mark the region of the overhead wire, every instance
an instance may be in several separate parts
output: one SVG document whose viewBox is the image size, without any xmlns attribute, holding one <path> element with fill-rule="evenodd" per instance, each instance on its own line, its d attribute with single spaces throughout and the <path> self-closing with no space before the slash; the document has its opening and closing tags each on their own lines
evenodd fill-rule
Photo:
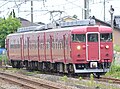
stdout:
<svg viewBox="0 0 120 89">
<path fill-rule="evenodd" d="M 18 18 L 19 16 L 19 8 L 20 8 L 17 4 L 15 0 L 14 1 L 16 6 L 18 10 Z"/>
<path fill-rule="evenodd" d="M 47 13 L 41 14 L 38 16 L 47 15 L 45 14 L 49 13 L 50 9 L 49 11 L 49 8 L 53 8 L 65 6 L 72 3 L 72 2 L 76 2 L 78 0 L 73 0 L 73 1 L 62 4 L 58 5 L 46 6 L 44 7 L 40 10 L 34 10 L 35 12 L 40 11 L 47 11 Z M 65 9 L 65 10 L 72 9 L 74 8 L 67 8 L 69 9 Z M 30 13 L 26 15 L 26 16 L 30 15 Z M 44 8 L 45 8 L 45 10 L 41 10 Z M 29 10 L 29 12 L 30 12 L 30 11 Z"/>
<path fill-rule="evenodd" d="M 72 2 L 76 2 L 78 0 L 73 0 L 73 1 L 62 4 L 49 6 L 44 6 L 47 8 L 52 8 L 65 6 L 71 3 Z"/>
<path fill-rule="evenodd" d="M 52 6 L 46 6 L 45 2 L 44 2 L 43 8 L 45 8 L 46 10 L 34 10 L 34 12 L 42 12 L 43 14 L 42 15 L 45 15 L 50 12 L 48 12 L 49 11 L 49 8 L 64 7 L 63 9 L 65 10 L 69 10 L 70 9 L 71 10 L 71 9 L 80 8 L 83 9 L 83 7 L 79 5 L 75 4 L 75 2 L 77 2 L 78 0 L 73 0 L 73 1 L 66 0 L 66 3 L 63 4 L 60 4 L 60 5 L 52 5 Z M 24 2 L 21 3 L 19 4 L 18 4 L 15 2 L 15 6 L 10 7 L 2 11 L 6 11 L 6 10 L 9 10 L 10 11 L 10 9 L 15 8 L 17 7 L 18 8 L 21 5 L 24 4 Z M 93 4 L 100 4 L 100 3 L 103 3 L 102 1 L 100 2 L 93 3 L 89 5 L 93 5 Z M 73 5 L 74 7 L 70 7 L 70 8 L 66 7 L 67 5 L 69 5 L 69 4 Z M 29 11 L 20 11 L 20 12 L 29 12 Z M 108 2 L 108 1 L 113 1 L 113 0 L 108 0 L 106 2 Z M 28 16 L 29 14 L 25 15 Z M 46 13 L 43 13 L 45 11 Z M 25 0 L 28 1 L 28 0 Z M 45 0 L 42 0 L 45 1 Z M 15 1 L 15 0 L 14 0 Z M 38 9 L 39 9 L 39 8 Z M 41 16 L 41 15 L 40 16 Z"/>
<path fill-rule="evenodd" d="M 8 3 L 10 2 L 8 0 L 7 2 L 0 6 L 0 8 L 7 4 Z"/>
<path fill-rule="evenodd" d="M 6 9 L 0 12 L 6 12 L 4 11 L 9 10 L 6 15 L 8 15 L 8 12 L 11 10 L 9 9 L 16 8 L 16 6 L 16 5 L 9 7 Z M 25 3 L 27 1 L 22 1 L 24 2 L 19 3 L 17 6 L 19 6 Z"/>
<path fill-rule="evenodd" d="M 46 8 L 48 11 L 48 8 L 53 7 L 57 7 L 60 6 L 58 7 L 65 6 L 68 4 L 73 4 L 72 2 L 76 2 L 78 0 L 74 0 L 70 2 L 66 0 L 68 3 L 66 3 L 58 5 L 47 6 L 43 7 Z M 1 12 L 5 12 L 6 10 L 10 10 L 8 12 L 11 10 L 9 9 L 16 8 L 17 6 L 18 10 L 20 5 L 25 3 L 26 2 L 28 1 L 26 0 L 19 4 L 17 4 L 15 0 L 14 0 L 15 4 L 14 6 L 10 7 L 9 7 Z M 67 9 L 66 9 L 64 10 L 69 10 Z M 42 0 L 44 1 L 46 0 Z M 8 2 L 7 1 L 7 3 L 8 3 Z M 74 4 L 74 5 L 75 5 L 76 4 Z M 78 6 L 78 5 L 77 4 L 77 6 Z M 70 9 L 71 9 L 71 8 L 70 7 Z"/>
<path fill-rule="evenodd" d="M 67 8 L 65 9 L 64 7 L 64 10 L 74 9 L 79 7 L 79 8 L 83 9 L 82 8 L 81 6 L 74 3 L 72 3 L 78 1 L 76 0 L 70 1 L 66 0 L 67 3 L 58 5 L 47 6 L 46 5 L 47 9 L 51 7 L 55 7 L 53 8 L 60 6 L 65 6 L 69 4 L 74 5 L 74 7 Z M 44 14 L 43 13 L 43 15 L 44 15 Z M 40 14 L 40 16 L 41 16 L 41 15 Z"/>
</svg>

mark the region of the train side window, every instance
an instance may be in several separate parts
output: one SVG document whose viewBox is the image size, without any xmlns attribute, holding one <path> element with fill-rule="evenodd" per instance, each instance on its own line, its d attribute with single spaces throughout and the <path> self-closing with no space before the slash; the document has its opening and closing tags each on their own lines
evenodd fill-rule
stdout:
<svg viewBox="0 0 120 89">
<path fill-rule="evenodd" d="M 85 42 L 86 40 L 85 34 L 72 34 L 72 42 Z"/>
<path fill-rule="evenodd" d="M 88 42 L 98 42 L 98 34 L 94 33 L 90 34 L 88 34 Z"/>
<path fill-rule="evenodd" d="M 101 33 L 100 36 L 100 41 L 103 42 L 111 42 L 112 40 L 112 33 Z"/>
</svg>

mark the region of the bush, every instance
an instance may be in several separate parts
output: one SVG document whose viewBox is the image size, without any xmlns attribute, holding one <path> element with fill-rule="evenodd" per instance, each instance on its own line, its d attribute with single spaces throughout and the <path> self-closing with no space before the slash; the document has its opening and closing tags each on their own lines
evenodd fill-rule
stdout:
<svg viewBox="0 0 120 89">
<path fill-rule="evenodd" d="M 113 63 L 111 67 L 109 72 L 105 74 L 107 75 L 105 76 L 110 76 L 115 78 L 119 78 L 120 80 L 120 65 L 115 65 L 115 63 Z"/>
<path fill-rule="evenodd" d="M 8 60 L 7 56 L 5 55 L 0 55 L 0 61 L 2 65 L 2 63 L 3 61 L 3 64 L 7 64 Z"/>
<path fill-rule="evenodd" d="M 118 45 L 114 45 L 114 49 L 116 52 L 120 52 L 120 46 Z"/>
<path fill-rule="evenodd" d="M 109 73 L 114 74 L 112 73 L 119 72 L 120 72 L 120 65 L 113 63 L 112 63 Z"/>
</svg>

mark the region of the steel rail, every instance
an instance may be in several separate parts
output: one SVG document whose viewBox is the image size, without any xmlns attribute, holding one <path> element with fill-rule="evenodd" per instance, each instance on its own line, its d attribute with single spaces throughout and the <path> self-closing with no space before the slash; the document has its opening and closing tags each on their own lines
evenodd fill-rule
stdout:
<svg viewBox="0 0 120 89">
<path fill-rule="evenodd" d="M 120 79 L 113 78 L 107 77 L 99 77 L 101 78 L 97 80 L 108 82 L 118 84 L 120 84 Z"/>
<path fill-rule="evenodd" d="M 0 77 L 1 79 L 9 81 L 19 85 L 28 89 L 68 89 L 66 86 L 60 86 L 62 85 L 59 86 L 54 83 L 50 83 L 47 81 L 48 82 L 41 81 L 43 80 L 37 81 L 33 79 L 31 79 L 23 75 L 24 76 L 18 76 L 18 74 L 16 75 L 2 72 L 0 72 Z M 72 88 L 68 88 L 70 89 Z"/>
</svg>

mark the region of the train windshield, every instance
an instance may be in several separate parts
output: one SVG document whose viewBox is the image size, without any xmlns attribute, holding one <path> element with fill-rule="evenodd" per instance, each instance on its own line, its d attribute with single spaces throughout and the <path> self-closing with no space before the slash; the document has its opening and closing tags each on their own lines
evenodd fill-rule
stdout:
<svg viewBox="0 0 120 89">
<path fill-rule="evenodd" d="M 98 42 L 98 34 L 96 33 L 91 33 L 93 34 L 88 34 L 88 42 Z"/>
<path fill-rule="evenodd" d="M 112 40 L 112 33 L 102 33 L 101 32 L 100 37 L 101 42 L 111 42 Z"/>
<path fill-rule="evenodd" d="M 85 42 L 86 40 L 85 34 L 72 34 L 72 42 Z"/>
</svg>

